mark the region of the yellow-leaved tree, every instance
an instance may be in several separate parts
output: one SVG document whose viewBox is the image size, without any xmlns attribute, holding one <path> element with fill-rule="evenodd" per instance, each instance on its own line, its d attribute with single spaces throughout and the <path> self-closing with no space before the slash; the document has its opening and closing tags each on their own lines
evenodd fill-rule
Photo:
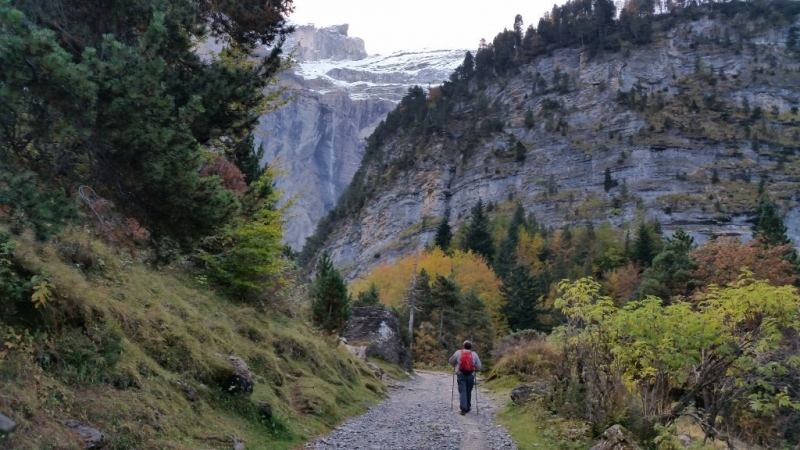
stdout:
<svg viewBox="0 0 800 450">
<path fill-rule="evenodd" d="M 437 274 L 446 277 L 452 276 L 462 292 L 473 291 L 487 307 L 491 318 L 493 329 L 498 333 L 504 332 L 508 328 L 502 313 L 503 299 L 500 292 L 501 282 L 487 265 L 482 257 L 473 253 L 456 250 L 450 256 L 438 248 L 426 250 L 416 256 L 412 255 L 398 260 L 392 264 L 382 264 L 374 268 L 370 274 L 353 282 L 350 287 L 350 291 L 356 293 L 367 291 L 373 283 L 380 294 L 381 302 L 388 306 L 402 308 L 413 279 L 415 262 L 417 273 L 424 268 L 433 280 Z"/>
</svg>

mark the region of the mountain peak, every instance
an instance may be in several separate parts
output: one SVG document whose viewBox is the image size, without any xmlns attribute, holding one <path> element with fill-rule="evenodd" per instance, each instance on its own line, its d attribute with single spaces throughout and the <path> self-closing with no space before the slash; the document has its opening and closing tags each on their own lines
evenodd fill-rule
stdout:
<svg viewBox="0 0 800 450">
<path fill-rule="evenodd" d="M 349 24 L 335 25 L 323 28 L 317 28 L 314 24 L 298 25 L 295 32 L 287 40 L 287 48 L 293 48 L 299 62 L 327 60 L 342 61 L 357 61 L 368 57 L 363 39 L 348 36 Z"/>
</svg>

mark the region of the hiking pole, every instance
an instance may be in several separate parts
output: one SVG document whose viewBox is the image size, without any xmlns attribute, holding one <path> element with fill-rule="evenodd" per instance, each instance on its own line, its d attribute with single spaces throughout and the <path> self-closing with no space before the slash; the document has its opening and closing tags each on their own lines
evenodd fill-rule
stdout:
<svg viewBox="0 0 800 450">
<path fill-rule="evenodd" d="M 479 415 L 478 400 L 478 388 L 477 375 L 477 371 L 474 375 L 475 398 L 476 415 Z"/>
<path fill-rule="evenodd" d="M 456 373 L 454 372 L 453 374 L 451 392 L 451 411 L 453 408 L 454 390 L 455 381 Z"/>
</svg>

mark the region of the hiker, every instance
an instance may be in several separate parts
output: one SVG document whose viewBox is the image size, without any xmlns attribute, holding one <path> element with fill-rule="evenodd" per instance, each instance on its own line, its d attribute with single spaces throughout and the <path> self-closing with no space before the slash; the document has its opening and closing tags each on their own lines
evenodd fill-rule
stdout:
<svg viewBox="0 0 800 450">
<path fill-rule="evenodd" d="M 477 353 L 472 350 L 472 343 L 467 339 L 463 344 L 463 349 L 456 351 L 449 360 L 450 365 L 455 366 L 460 400 L 460 405 L 461 415 L 468 413 L 471 408 L 472 391 L 475 383 L 475 372 L 481 370 L 482 366 Z"/>
</svg>

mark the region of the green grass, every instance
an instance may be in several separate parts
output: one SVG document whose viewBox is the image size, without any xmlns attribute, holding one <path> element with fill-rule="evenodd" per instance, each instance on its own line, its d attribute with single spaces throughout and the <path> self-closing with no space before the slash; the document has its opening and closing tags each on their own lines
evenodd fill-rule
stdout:
<svg viewBox="0 0 800 450">
<path fill-rule="evenodd" d="M 374 364 L 383 370 L 386 375 L 397 381 L 407 381 L 413 378 L 413 375 L 400 366 L 390 363 L 379 358 L 372 357 L 367 360 Z"/>
<path fill-rule="evenodd" d="M 497 422 L 506 428 L 514 440 L 520 450 L 570 450 L 585 449 L 591 446 L 587 437 L 587 427 L 579 422 L 562 419 L 542 411 L 537 404 L 532 403 L 522 407 L 512 404 L 506 406 L 497 413 Z"/>
<path fill-rule="evenodd" d="M 73 230 L 61 236 L 57 243 L 39 244 L 26 237 L 17 239 L 17 260 L 29 271 L 46 275 L 55 287 L 55 297 L 39 312 L 45 325 L 37 327 L 0 360 L 0 410 L 21 424 L 2 446 L 17 450 L 80 448 L 80 441 L 59 422 L 70 417 L 87 422 L 111 436 L 110 449 L 149 448 L 193 449 L 200 448 L 231 448 L 230 435 L 243 439 L 248 449 L 290 449 L 363 411 L 380 399 L 386 390 L 367 367 L 331 338 L 322 335 L 305 322 L 306 299 L 290 295 L 273 299 L 264 307 L 231 302 L 216 295 L 209 287 L 180 269 L 155 271 L 88 238 L 83 230 Z M 251 395 L 232 395 L 222 392 L 219 381 L 231 373 L 230 364 L 222 357 L 231 353 L 245 360 L 254 376 L 255 388 Z M 80 243 L 88 259 L 102 262 L 90 273 L 65 260 L 59 249 L 67 243 Z M 192 386 L 199 393 L 199 401 L 189 401 L 181 384 Z M 268 420 L 257 411 L 260 402 L 271 405 L 274 415 Z M 0 340 L 10 330 L 0 317 Z"/>
</svg>

